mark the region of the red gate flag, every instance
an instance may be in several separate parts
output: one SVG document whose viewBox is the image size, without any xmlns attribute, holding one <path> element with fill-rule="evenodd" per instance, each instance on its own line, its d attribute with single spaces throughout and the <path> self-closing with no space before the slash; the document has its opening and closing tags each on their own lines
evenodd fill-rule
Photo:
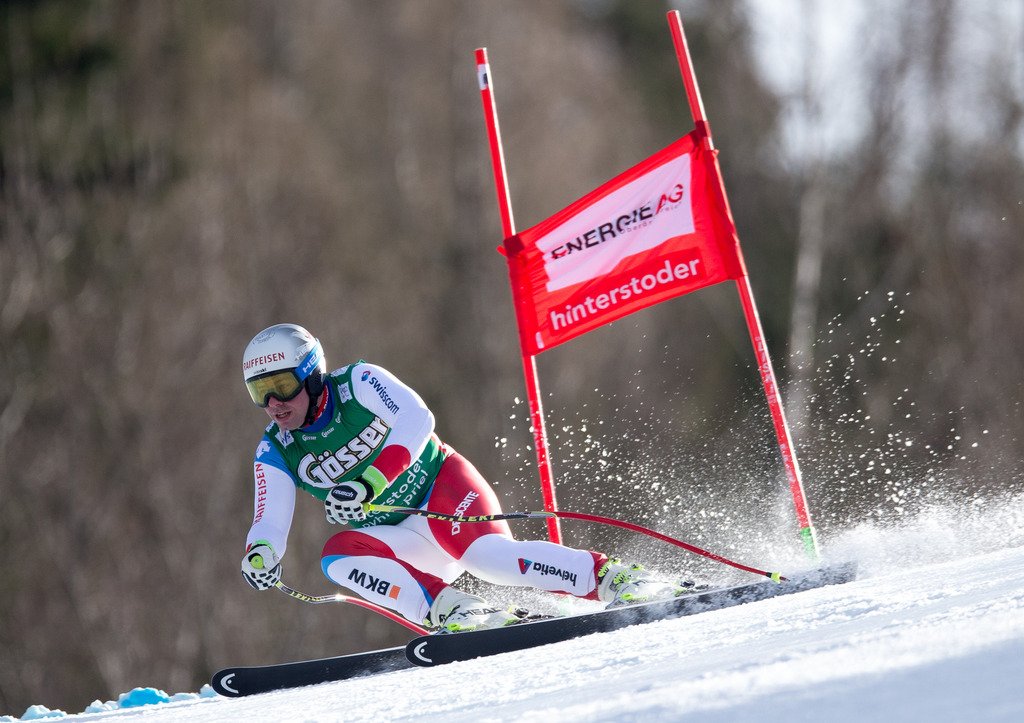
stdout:
<svg viewBox="0 0 1024 723">
<path fill-rule="evenodd" d="M 534 355 L 602 325 L 662 301 L 745 274 L 738 238 L 719 180 L 716 151 L 705 149 L 696 133 L 691 133 L 590 193 L 548 219 L 504 241 L 524 353 Z"/>
<path fill-rule="evenodd" d="M 508 261 L 545 509 L 557 510 L 535 359 L 542 351 L 643 308 L 728 279 L 735 280 L 754 349 L 808 557 L 816 562 L 819 557 L 799 470 L 767 348 L 725 192 L 679 12 L 671 11 L 667 15 L 696 130 L 533 228 L 516 236 L 486 49 L 476 49 L 477 74 L 486 123 L 504 237 L 503 251 Z M 547 519 L 551 542 L 562 542 L 557 516 Z"/>
</svg>

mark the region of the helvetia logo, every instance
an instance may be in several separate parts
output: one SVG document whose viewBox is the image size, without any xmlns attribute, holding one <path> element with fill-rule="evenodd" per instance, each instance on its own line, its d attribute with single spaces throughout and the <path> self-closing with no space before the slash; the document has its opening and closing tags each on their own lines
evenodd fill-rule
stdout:
<svg viewBox="0 0 1024 723">
<path fill-rule="evenodd" d="M 542 575 L 550 575 L 558 577 L 575 585 L 577 580 L 576 574 L 545 563 L 531 561 L 521 558 L 518 560 L 521 574 L 526 575 L 531 569 Z"/>
</svg>

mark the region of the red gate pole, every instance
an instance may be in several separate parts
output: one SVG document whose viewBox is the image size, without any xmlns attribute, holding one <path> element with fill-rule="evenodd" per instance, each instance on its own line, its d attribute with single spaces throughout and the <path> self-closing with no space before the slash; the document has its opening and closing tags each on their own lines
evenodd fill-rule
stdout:
<svg viewBox="0 0 1024 723">
<path fill-rule="evenodd" d="M 491 78 L 486 48 L 475 49 L 478 80 L 486 123 L 492 164 L 504 238 L 513 236 L 515 231 L 495 102 L 491 85 Z M 545 511 L 554 512 L 557 508 L 552 471 L 548 452 L 547 439 L 536 366 L 535 357 L 527 353 L 520 342 L 531 420 Z M 561 534 L 559 520 L 553 517 L 546 520 L 549 536 L 552 542 L 561 543 Z M 515 303 L 518 329 L 523 329 L 519 306 Z"/>
<path fill-rule="evenodd" d="M 804 549 L 810 559 L 815 562 L 820 558 L 814 529 L 810 518 L 798 464 L 780 397 L 773 367 L 768 352 L 748 276 L 743 263 L 744 273 L 736 281 L 747 325 L 757 360 L 762 383 L 766 395 L 791 493 L 795 507 Z M 690 55 L 679 12 L 671 11 L 668 16 L 676 53 L 686 90 L 689 104 L 697 132 L 702 138 L 704 146 L 709 151 L 713 150 L 713 143 L 697 81 L 692 68 Z M 724 207 L 732 219 L 718 164 L 715 158 L 715 168 L 718 173 L 716 190 Z M 737 250 L 742 264 L 742 254 L 737 246 Z"/>
</svg>

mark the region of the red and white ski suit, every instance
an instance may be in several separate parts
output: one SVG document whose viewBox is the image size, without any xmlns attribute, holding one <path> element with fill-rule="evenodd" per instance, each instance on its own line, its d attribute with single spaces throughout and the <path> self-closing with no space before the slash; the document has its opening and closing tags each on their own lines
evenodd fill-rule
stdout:
<svg viewBox="0 0 1024 723">
<path fill-rule="evenodd" d="M 287 433 L 270 424 L 258 448 L 254 462 L 255 514 L 246 544 L 264 540 L 283 558 L 299 488 L 322 500 L 334 483 L 351 479 L 377 460 L 391 485 L 376 498 L 381 503 L 398 485 L 415 507 L 467 517 L 501 513 L 501 506 L 491 486 L 467 459 L 439 441 L 433 433 L 433 416 L 418 395 L 383 368 L 362 362 L 338 370 L 328 377 L 328 399 L 316 420 L 308 426 Z M 322 551 L 322 570 L 333 582 L 421 624 L 437 594 L 465 572 L 493 584 L 528 587 L 596 599 L 596 571 L 609 559 L 604 554 L 574 549 L 545 541 L 515 541 L 507 522 L 452 522 L 416 516 L 370 515 L 367 521 L 329 537 Z M 365 454 L 351 470 L 344 470 L 337 460 L 349 459 L 357 439 L 384 440 Z M 351 421 L 373 418 L 373 434 L 363 434 Z M 328 480 L 325 471 L 308 472 L 320 460 L 335 478 Z M 422 467 L 432 472 L 415 477 Z M 376 431 L 387 427 L 384 437 Z"/>
</svg>

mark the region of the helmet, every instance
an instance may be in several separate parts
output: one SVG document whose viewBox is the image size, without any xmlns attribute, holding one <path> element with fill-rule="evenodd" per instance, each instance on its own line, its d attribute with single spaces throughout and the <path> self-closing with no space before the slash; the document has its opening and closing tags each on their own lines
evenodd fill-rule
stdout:
<svg viewBox="0 0 1024 723">
<path fill-rule="evenodd" d="M 243 373 L 247 388 L 254 403 L 263 408 L 267 406 L 272 395 L 282 401 L 292 400 L 305 386 L 310 396 L 310 407 L 314 408 L 323 390 L 326 370 L 326 362 L 320 342 L 302 327 L 292 324 L 278 324 L 265 329 L 254 337 L 246 347 L 243 357 Z"/>
</svg>

